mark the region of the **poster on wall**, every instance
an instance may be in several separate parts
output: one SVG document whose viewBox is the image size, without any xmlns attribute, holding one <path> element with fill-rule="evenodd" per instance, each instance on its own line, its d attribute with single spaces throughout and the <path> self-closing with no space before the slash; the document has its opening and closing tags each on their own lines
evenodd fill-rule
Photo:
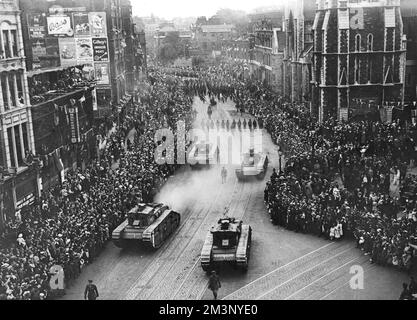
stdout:
<svg viewBox="0 0 417 320">
<path fill-rule="evenodd" d="M 107 37 L 107 30 L 106 13 L 104 12 L 90 12 L 88 16 L 89 16 L 89 21 L 91 29 L 91 33 L 92 37 L 99 38 Z"/>
<path fill-rule="evenodd" d="M 109 68 L 109 64 L 100 62 L 101 63 L 95 63 L 94 68 L 95 66 L 95 74 L 96 80 L 98 85 L 109 85 L 110 83 Z"/>
<path fill-rule="evenodd" d="M 39 61 L 39 57 L 44 56 L 47 54 L 46 47 L 45 39 L 34 39 L 31 41 L 33 58 L 35 61 Z"/>
<path fill-rule="evenodd" d="M 40 14 L 28 14 L 27 17 L 28 24 L 29 34 L 30 39 L 41 39 L 45 37 L 46 33 L 46 24 L 45 17 Z"/>
<path fill-rule="evenodd" d="M 58 58 L 59 58 L 59 47 L 58 38 L 46 38 L 45 40 L 47 56 L 52 56 Z"/>
<path fill-rule="evenodd" d="M 75 37 L 87 37 L 91 35 L 90 27 L 89 18 L 87 13 L 74 13 L 73 15 L 74 27 L 74 31 Z"/>
<path fill-rule="evenodd" d="M 92 62 L 93 60 L 93 54 L 92 43 L 91 38 L 77 38 L 75 39 L 76 45 L 76 49 L 77 59 L 78 63 L 83 63 Z"/>
<path fill-rule="evenodd" d="M 59 41 L 59 47 L 61 66 L 72 66 L 76 65 L 77 61 L 76 52 L 75 40 L 72 38 L 60 38 Z"/>
<path fill-rule="evenodd" d="M 49 35 L 58 36 L 66 36 L 71 37 L 75 34 L 74 33 L 71 23 L 71 17 L 64 15 L 62 16 L 51 16 L 47 17 L 47 21 L 48 33 Z"/>
<path fill-rule="evenodd" d="M 108 62 L 109 60 L 108 45 L 107 38 L 94 38 L 92 41 L 93 47 L 93 51 L 94 61 L 99 62 Z"/>
<path fill-rule="evenodd" d="M 69 118 L 70 129 L 71 135 L 71 143 L 75 143 L 80 142 L 79 127 L 78 110 L 77 108 L 72 106 L 68 108 Z"/>
<path fill-rule="evenodd" d="M 93 111 L 97 111 L 98 109 L 97 99 L 97 95 L 96 88 L 94 88 L 91 93 L 92 97 L 92 99 Z"/>
</svg>

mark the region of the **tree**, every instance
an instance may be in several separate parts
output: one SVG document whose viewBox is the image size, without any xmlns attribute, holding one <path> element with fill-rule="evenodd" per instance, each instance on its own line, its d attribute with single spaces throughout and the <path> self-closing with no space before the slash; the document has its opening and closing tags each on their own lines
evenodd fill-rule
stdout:
<svg viewBox="0 0 417 320">
<path fill-rule="evenodd" d="M 178 58 L 181 54 L 182 52 L 182 48 L 180 44 L 179 32 L 168 32 L 163 42 L 158 51 L 158 58 L 161 62 L 166 63 L 171 62 Z"/>
</svg>

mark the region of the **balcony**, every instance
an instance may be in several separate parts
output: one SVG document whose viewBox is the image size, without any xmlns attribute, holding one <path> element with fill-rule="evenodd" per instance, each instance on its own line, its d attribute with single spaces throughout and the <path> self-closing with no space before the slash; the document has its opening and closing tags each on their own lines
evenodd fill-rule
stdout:
<svg viewBox="0 0 417 320">
<path fill-rule="evenodd" d="M 95 86 L 97 81 L 91 76 L 87 76 L 83 71 L 76 67 L 73 67 L 62 70 L 49 70 L 44 73 L 34 75 L 28 78 L 29 89 L 31 100 L 31 105 L 34 106 L 60 97 L 81 89 L 88 87 Z"/>
</svg>

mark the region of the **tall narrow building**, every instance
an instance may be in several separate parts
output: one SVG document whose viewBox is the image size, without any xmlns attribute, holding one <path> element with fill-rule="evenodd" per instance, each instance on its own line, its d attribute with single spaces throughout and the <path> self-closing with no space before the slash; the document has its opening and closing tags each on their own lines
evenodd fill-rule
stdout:
<svg viewBox="0 0 417 320">
<path fill-rule="evenodd" d="M 8 219 L 13 218 L 15 210 L 34 200 L 37 188 L 36 176 L 27 155 L 34 150 L 34 140 L 31 113 L 31 107 L 27 79 L 20 13 L 17 0 L 1 1 L 0 12 L 0 229 Z"/>
<path fill-rule="evenodd" d="M 404 97 L 404 85 L 406 54 L 406 38 L 403 32 L 403 23 L 400 7 L 400 0 L 318 0 L 316 15 L 313 27 L 314 46 L 312 80 L 313 88 L 313 109 L 320 121 L 333 117 L 344 120 L 354 117 L 359 117 L 375 112 L 381 107 L 388 104 L 402 104 Z"/>
</svg>

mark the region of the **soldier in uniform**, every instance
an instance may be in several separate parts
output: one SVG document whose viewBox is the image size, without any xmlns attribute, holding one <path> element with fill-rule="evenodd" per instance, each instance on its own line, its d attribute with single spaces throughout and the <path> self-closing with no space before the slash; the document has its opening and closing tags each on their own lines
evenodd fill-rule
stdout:
<svg viewBox="0 0 417 320">
<path fill-rule="evenodd" d="M 216 273 L 216 271 L 212 271 L 209 280 L 208 287 L 213 293 L 214 299 L 217 300 L 217 297 L 219 288 L 221 288 L 221 284 L 219 278 Z"/>
<path fill-rule="evenodd" d="M 88 280 L 88 284 L 87 284 L 84 292 L 84 296 L 85 300 L 96 300 L 99 296 L 99 294 L 96 285 L 92 283 L 94 282 L 92 280 Z"/>
</svg>

